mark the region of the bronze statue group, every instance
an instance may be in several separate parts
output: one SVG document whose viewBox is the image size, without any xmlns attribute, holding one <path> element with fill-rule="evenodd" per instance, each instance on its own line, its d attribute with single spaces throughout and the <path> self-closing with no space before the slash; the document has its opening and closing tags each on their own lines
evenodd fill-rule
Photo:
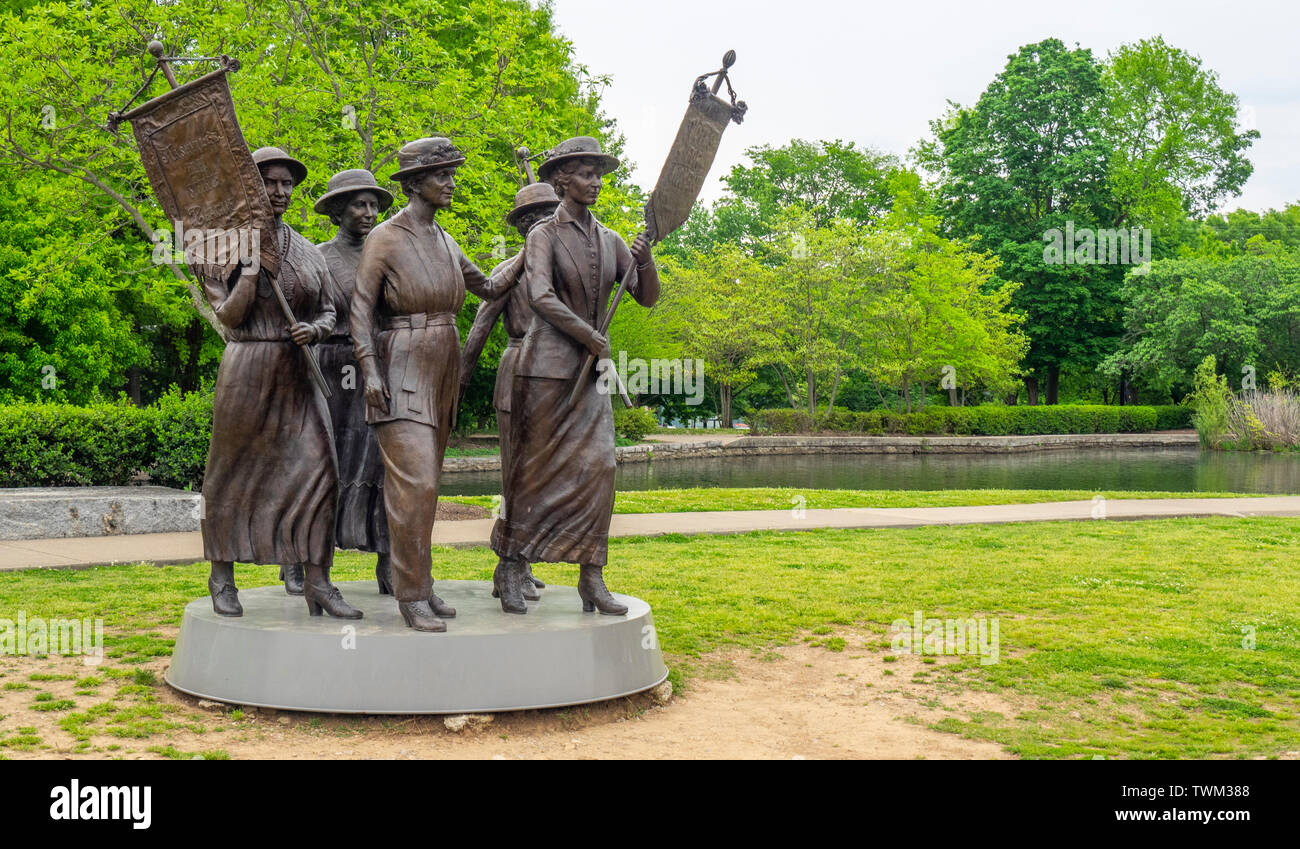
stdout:
<svg viewBox="0 0 1300 849">
<path fill-rule="evenodd" d="M 442 632 L 456 611 L 433 591 L 431 542 L 442 464 L 458 404 L 489 332 L 500 316 L 509 339 L 500 363 L 493 400 L 500 434 L 503 503 L 491 537 L 498 563 L 492 586 L 504 612 L 523 614 L 545 585 L 531 573 L 534 562 L 579 563 L 578 592 L 585 610 L 620 616 L 628 611 L 608 590 L 603 579 L 614 496 L 614 433 L 611 402 L 593 373 L 577 375 L 587 354 L 609 358 L 609 341 L 599 330 L 614 288 L 635 263 L 628 290 L 643 306 L 657 301 L 660 284 L 647 239 L 640 235 L 630 247 L 591 214 L 604 176 L 619 165 L 592 137 L 572 138 L 551 149 L 539 169 L 540 182 L 520 189 L 507 220 L 526 239 L 525 248 L 484 275 L 435 218 L 452 200 L 457 168 L 466 160 L 450 140 L 436 137 L 412 141 L 398 151 L 399 170 L 391 175 L 409 202 L 397 213 L 377 224 L 395 199 L 367 170 L 335 173 L 313 208 L 338 226 L 334 238 L 315 247 L 281 220 L 307 167 L 279 148 L 261 148 L 253 153 L 270 198 L 282 260 L 277 276 L 260 267 L 208 268 L 200 273 L 207 297 L 228 333 L 215 390 L 213 430 L 203 491 L 202 533 L 214 611 L 223 616 L 242 616 L 233 563 L 279 564 L 287 593 L 304 596 L 310 615 L 362 618 L 329 578 L 335 548 L 375 552 L 380 593 L 393 595 L 405 624 L 419 631 Z M 468 289 L 483 299 L 462 351 L 456 321 Z M 330 389 L 329 399 L 311 382 L 303 346 L 313 346 Z M 272 287 L 279 287 L 298 320 L 289 327 Z M 581 381 L 576 403 L 568 398 L 575 378 Z"/>
</svg>

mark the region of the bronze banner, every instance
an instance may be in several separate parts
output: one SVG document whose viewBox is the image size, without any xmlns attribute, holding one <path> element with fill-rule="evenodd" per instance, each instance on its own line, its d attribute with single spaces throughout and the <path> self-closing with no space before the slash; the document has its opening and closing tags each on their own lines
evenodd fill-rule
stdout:
<svg viewBox="0 0 1300 849">
<path fill-rule="evenodd" d="M 121 116 L 131 124 L 151 187 L 176 231 L 176 249 L 184 249 L 189 266 L 218 265 L 228 268 L 243 255 L 247 260 L 260 255 L 260 263 L 273 275 L 278 274 L 280 256 L 272 225 L 274 220 L 262 179 L 239 127 L 224 68 L 208 74 L 145 103 Z"/>
<path fill-rule="evenodd" d="M 733 106 L 712 94 L 698 93 L 692 98 L 645 210 L 647 235 L 654 241 L 659 241 L 685 222 L 701 189 L 716 155 L 722 134 L 732 116 Z"/>
</svg>

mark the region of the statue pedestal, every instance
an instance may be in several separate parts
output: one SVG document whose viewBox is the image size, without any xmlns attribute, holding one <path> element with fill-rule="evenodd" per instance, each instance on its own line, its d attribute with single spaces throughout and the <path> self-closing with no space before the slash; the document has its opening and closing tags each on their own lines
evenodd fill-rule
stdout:
<svg viewBox="0 0 1300 849">
<path fill-rule="evenodd" d="M 217 617 L 206 596 L 187 604 L 166 682 L 189 695 L 235 704 L 314 712 L 392 714 L 496 712 L 572 705 L 626 696 L 656 686 L 667 677 L 648 604 L 636 598 L 615 594 L 630 610 L 624 617 L 583 612 L 576 588 L 549 585 L 525 615 L 503 614 L 488 582 L 435 581 L 436 593 L 459 611 L 444 633 L 420 633 L 404 626 L 393 597 L 379 595 L 374 580 L 338 583 L 348 601 L 365 613 L 361 621 L 309 616 L 304 599 L 287 595 L 280 585 L 241 590 L 242 618 Z"/>
</svg>

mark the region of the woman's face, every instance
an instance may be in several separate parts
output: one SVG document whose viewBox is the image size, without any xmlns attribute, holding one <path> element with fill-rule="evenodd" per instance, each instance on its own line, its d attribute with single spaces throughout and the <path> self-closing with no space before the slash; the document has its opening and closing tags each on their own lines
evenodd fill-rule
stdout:
<svg viewBox="0 0 1300 849">
<path fill-rule="evenodd" d="M 294 179 L 288 168 L 280 164 L 272 164 L 262 169 L 263 180 L 273 213 L 278 217 L 282 216 L 287 210 L 291 200 L 294 187 Z"/>
<path fill-rule="evenodd" d="M 566 200 L 570 199 L 585 206 L 590 206 L 596 203 L 602 186 L 601 180 L 602 176 L 598 163 L 593 160 L 583 159 L 566 171 L 564 195 Z"/>
<path fill-rule="evenodd" d="M 450 166 L 428 172 L 421 180 L 416 192 L 435 209 L 444 209 L 450 206 L 456 185 L 455 176 L 458 166 Z"/>
<path fill-rule="evenodd" d="M 367 191 L 360 191 L 349 196 L 342 208 L 339 224 L 342 229 L 358 237 L 362 237 L 368 234 L 376 224 L 380 209 L 380 202 L 376 193 Z"/>
</svg>

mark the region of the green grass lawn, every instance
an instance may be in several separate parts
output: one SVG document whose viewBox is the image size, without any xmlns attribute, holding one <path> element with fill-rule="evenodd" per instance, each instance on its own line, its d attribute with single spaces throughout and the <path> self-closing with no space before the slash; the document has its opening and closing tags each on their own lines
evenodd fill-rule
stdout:
<svg viewBox="0 0 1300 849">
<path fill-rule="evenodd" d="M 934 665 L 925 680 L 939 702 L 957 692 L 980 690 L 999 694 L 1015 710 L 944 719 L 934 727 L 950 733 L 991 740 L 1024 757 L 1268 757 L 1300 748 L 1300 571 L 1300 519 L 1215 518 L 1125 522 L 1054 523 L 612 539 L 607 577 L 613 589 L 644 598 L 653 605 L 661 644 L 679 684 L 721 651 L 763 651 L 813 633 L 830 634 L 826 648 L 889 656 L 888 624 L 921 609 L 926 617 L 998 617 L 1000 662 L 985 667 L 969 657 Z M 174 628 L 187 601 L 207 594 L 203 565 L 157 567 L 140 565 L 75 571 L 43 570 L 0 574 L 0 616 L 104 617 L 109 657 L 101 676 L 170 652 L 172 643 L 159 629 Z M 436 578 L 488 580 L 496 560 L 489 550 L 436 549 Z M 337 558 L 336 580 L 371 579 L 373 555 L 345 554 Z M 277 567 L 239 566 L 241 587 L 275 583 Z M 577 567 L 543 564 L 536 569 L 548 583 L 575 584 Z M 23 716 L 13 715 L 0 722 L 0 736 L 22 741 Z M 92 722 L 93 701 L 78 697 L 67 721 Z M 27 681 L 7 672 L 6 683 Z"/>
<path fill-rule="evenodd" d="M 1035 503 L 1059 501 L 1089 500 L 1098 495 L 1111 499 L 1183 498 L 1206 497 L 1251 497 L 1237 493 L 1185 492 L 1135 492 L 1072 490 L 855 490 L 779 488 L 699 488 L 638 491 L 621 491 L 616 494 L 614 513 L 643 513 L 756 510 L 788 510 L 799 504 L 797 498 L 805 499 L 802 507 L 809 509 L 856 507 L 932 507 Z M 444 500 L 492 508 L 495 496 L 442 496 Z"/>
</svg>

